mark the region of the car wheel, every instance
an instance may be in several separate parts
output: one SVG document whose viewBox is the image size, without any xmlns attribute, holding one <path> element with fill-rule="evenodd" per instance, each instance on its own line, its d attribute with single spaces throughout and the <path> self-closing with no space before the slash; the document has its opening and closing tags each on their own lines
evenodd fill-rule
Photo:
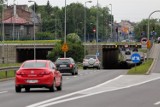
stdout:
<svg viewBox="0 0 160 107">
<path fill-rule="evenodd" d="M 17 86 L 15 86 L 15 91 L 17 92 L 21 92 L 21 87 Z"/>
<path fill-rule="evenodd" d="M 28 87 L 24 89 L 27 91 L 25 92 L 29 92 L 30 90 L 30 88 Z"/>
<path fill-rule="evenodd" d="M 78 71 L 77 70 L 76 75 L 78 75 Z"/>
<path fill-rule="evenodd" d="M 100 69 L 100 67 L 97 67 L 97 69 Z"/>
<path fill-rule="evenodd" d="M 72 75 L 75 75 L 75 72 L 72 72 Z"/>
<path fill-rule="evenodd" d="M 58 91 L 61 91 L 62 89 L 62 79 L 61 77 L 61 82 L 59 86 L 57 87 L 56 87 Z"/>
<path fill-rule="evenodd" d="M 49 89 L 52 93 L 53 92 L 55 91 L 55 78 L 54 81 L 52 85 Z"/>
<path fill-rule="evenodd" d="M 85 70 L 88 68 L 84 67 L 82 68 Z"/>
</svg>

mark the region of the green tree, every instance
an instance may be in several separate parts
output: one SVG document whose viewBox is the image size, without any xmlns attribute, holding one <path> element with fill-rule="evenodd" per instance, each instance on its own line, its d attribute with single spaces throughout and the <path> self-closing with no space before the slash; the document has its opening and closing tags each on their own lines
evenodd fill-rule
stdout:
<svg viewBox="0 0 160 107">
<path fill-rule="evenodd" d="M 47 6 L 46 4 L 45 9 L 47 13 L 47 15 L 51 15 L 52 10 L 52 6 L 50 4 L 49 0 L 47 2 Z"/>
<path fill-rule="evenodd" d="M 148 36 L 147 33 L 148 19 L 145 19 L 143 20 L 139 23 L 137 23 L 134 30 L 135 34 L 135 37 L 139 42 L 142 37 L 147 37 Z M 149 28 L 150 26 L 150 32 L 149 30 L 150 34 L 151 35 L 149 35 L 151 39 L 153 37 L 155 40 L 160 34 L 160 30 L 159 32 L 160 27 L 160 23 L 159 20 L 155 19 L 150 19 L 150 23 Z M 155 32 L 157 33 L 152 33 Z"/>
<path fill-rule="evenodd" d="M 71 57 L 77 62 L 82 62 L 82 60 L 84 56 L 83 57 L 84 49 L 84 48 L 81 41 L 80 40 L 79 36 L 74 33 L 70 34 L 68 34 L 67 37 L 67 42 L 69 49 L 69 50 L 66 55 L 67 57 Z M 63 53 L 61 49 L 62 46 L 64 42 L 62 40 L 61 42 L 57 43 L 51 53 L 50 54 L 49 53 L 47 57 L 52 60 L 54 61 L 59 57 L 63 57 Z"/>
</svg>

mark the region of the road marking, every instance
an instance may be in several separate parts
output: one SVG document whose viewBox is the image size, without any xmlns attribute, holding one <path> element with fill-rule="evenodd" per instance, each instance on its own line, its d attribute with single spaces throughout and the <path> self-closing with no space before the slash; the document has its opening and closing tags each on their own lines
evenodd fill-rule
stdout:
<svg viewBox="0 0 160 107">
<path fill-rule="evenodd" d="M 76 94 L 81 93 L 88 90 L 92 90 L 91 89 L 99 87 L 105 84 L 115 80 L 121 77 L 123 77 L 121 76 L 123 75 L 119 76 L 113 79 L 103 83 L 89 88 L 75 92 L 65 95 L 51 99 L 50 99 L 37 103 L 27 106 L 25 107 L 39 107 L 43 104 L 44 104 L 58 100 L 64 98 L 69 97 Z"/>
<path fill-rule="evenodd" d="M 0 91 L 0 94 L 9 92 L 7 91 Z"/>
<path fill-rule="evenodd" d="M 100 87 L 101 88 L 105 85 L 106 85 L 111 82 L 117 80 L 125 75 L 121 75 L 117 77 L 108 81 L 93 87 L 82 90 L 75 92 L 62 96 L 47 100 L 37 103 L 27 106 L 28 107 L 45 107 L 61 103 L 69 101 L 78 99 L 91 96 L 103 93 L 108 92 L 119 90 L 129 88 L 135 86 L 141 85 L 152 81 L 160 79 L 160 77 L 155 78 L 147 80 L 145 80 L 141 82 L 133 84 L 120 87 L 116 87 L 109 90 L 104 89 L 97 91 L 96 91 L 93 93 L 91 93 L 85 94 L 86 91 L 90 92 L 91 91 L 95 89 Z M 72 96 L 77 94 L 78 94 L 79 94 L 79 96 L 73 97 Z M 154 104 L 158 104 L 160 103 L 156 103 Z"/>
<path fill-rule="evenodd" d="M 153 104 L 155 105 L 160 105 L 160 101 L 155 103 Z"/>
</svg>

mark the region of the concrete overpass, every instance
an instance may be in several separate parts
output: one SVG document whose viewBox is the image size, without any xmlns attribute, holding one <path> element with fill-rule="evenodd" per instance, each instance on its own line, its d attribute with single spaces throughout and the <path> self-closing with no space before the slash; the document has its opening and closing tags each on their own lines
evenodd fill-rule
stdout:
<svg viewBox="0 0 160 107">
<path fill-rule="evenodd" d="M 111 67 L 116 64 L 120 59 L 121 61 L 119 48 L 125 47 L 124 46 L 124 44 L 114 45 L 116 44 L 97 44 L 99 45 L 93 44 L 84 44 L 85 47 L 87 51 L 87 54 L 96 54 L 96 53 L 98 49 L 99 57 L 100 61 L 101 59 L 102 65 L 102 66 L 107 68 Z M 34 45 L 32 44 L 4 44 L 4 62 L 7 63 L 11 63 L 22 62 L 26 60 L 33 59 Z M 54 49 L 54 44 L 36 44 L 36 59 L 46 59 L 46 57 L 51 50 Z M 2 47 L 3 45 L 1 43 L 0 48 L 0 63 L 2 63 Z M 131 48 L 135 47 L 135 44 L 132 44 L 128 46 Z M 138 48 L 141 48 L 141 46 L 139 43 Z"/>
</svg>

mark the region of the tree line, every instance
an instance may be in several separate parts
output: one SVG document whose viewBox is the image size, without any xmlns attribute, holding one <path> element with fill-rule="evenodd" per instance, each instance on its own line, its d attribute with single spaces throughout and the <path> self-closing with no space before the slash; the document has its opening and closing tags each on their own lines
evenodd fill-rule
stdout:
<svg viewBox="0 0 160 107">
<path fill-rule="evenodd" d="M 93 6 L 89 8 L 80 3 L 71 3 L 71 4 L 66 6 L 66 20 L 67 34 L 71 33 L 75 33 L 79 35 L 82 40 L 83 40 L 84 34 L 84 22 L 85 18 L 84 16 L 86 10 L 86 38 L 88 41 L 91 40 L 95 39 L 95 33 L 92 29 L 96 29 L 96 25 L 97 15 L 98 14 L 99 27 L 98 30 L 99 34 L 99 38 L 103 39 L 107 39 L 108 36 L 109 38 L 110 30 L 111 16 L 113 20 L 113 16 L 110 14 L 109 9 L 107 6 L 102 8 L 102 7 Z M 41 32 L 49 32 L 53 34 L 55 39 L 59 39 L 64 37 L 64 32 L 65 14 L 65 7 L 59 8 L 58 6 L 52 7 L 49 1 L 48 1 L 46 5 L 37 5 L 37 4 L 32 5 L 31 8 L 34 8 L 34 5 L 35 5 L 35 11 L 38 15 L 39 12 L 41 15 L 42 23 L 42 27 Z"/>
</svg>

